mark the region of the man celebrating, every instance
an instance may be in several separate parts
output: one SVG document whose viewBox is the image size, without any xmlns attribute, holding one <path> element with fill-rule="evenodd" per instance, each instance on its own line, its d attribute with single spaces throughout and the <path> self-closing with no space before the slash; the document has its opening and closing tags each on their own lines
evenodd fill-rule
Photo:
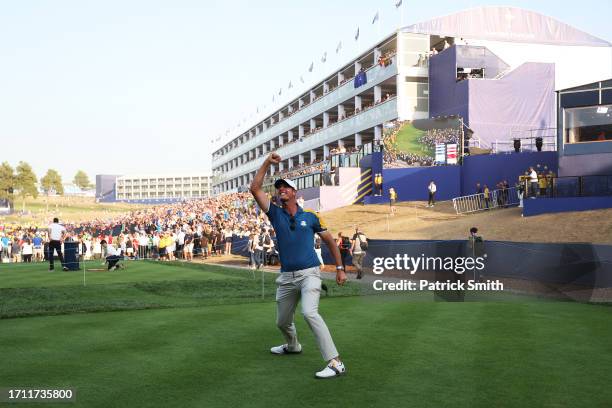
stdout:
<svg viewBox="0 0 612 408">
<path fill-rule="evenodd" d="M 281 272 L 276 281 L 278 285 L 276 296 L 277 306 L 277 325 L 283 334 L 287 343 L 283 345 L 271 348 L 271 353 L 281 355 L 302 352 L 302 346 L 298 341 L 295 326 L 293 322 L 295 308 L 300 297 L 304 318 L 313 332 L 323 357 L 327 362 L 327 366 L 315 374 L 315 378 L 331 378 L 344 374 L 347 370 L 340 359 L 328 328 L 318 312 L 318 306 L 321 289 L 320 264 L 314 248 L 314 233 L 318 233 L 333 255 L 337 269 L 336 278 L 337 285 L 343 285 L 347 278 L 341 262 L 340 254 L 332 236 L 315 213 L 303 210 L 296 202 L 296 185 L 289 179 L 279 179 L 274 183 L 283 208 L 272 203 L 262 188 L 263 180 L 270 165 L 281 163 L 281 156 L 272 152 L 258 171 L 251 185 L 250 190 L 261 209 L 265 212 L 272 224 L 276 233 L 281 267 Z"/>
</svg>

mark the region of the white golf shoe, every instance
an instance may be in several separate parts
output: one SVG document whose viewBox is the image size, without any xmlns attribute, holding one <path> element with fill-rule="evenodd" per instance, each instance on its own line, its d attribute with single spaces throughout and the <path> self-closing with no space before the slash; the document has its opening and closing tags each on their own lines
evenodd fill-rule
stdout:
<svg viewBox="0 0 612 408">
<path fill-rule="evenodd" d="M 302 348 L 301 344 L 298 343 L 297 347 L 289 347 L 288 344 L 284 344 L 279 346 L 272 347 L 269 351 L 273 354 L 281 355 L 286 354 L 298 354 L 302 352 Z"/>
<path fill-rule="evenodd" d="M 335 377 L 343 375 L 346 373 L 346 368 L 342 362 L 335 359 L 333 359 L 324 369 L 320 371 L 315 373 L 315 377 L 319 379 L 323 379 Z"/>
</svg>

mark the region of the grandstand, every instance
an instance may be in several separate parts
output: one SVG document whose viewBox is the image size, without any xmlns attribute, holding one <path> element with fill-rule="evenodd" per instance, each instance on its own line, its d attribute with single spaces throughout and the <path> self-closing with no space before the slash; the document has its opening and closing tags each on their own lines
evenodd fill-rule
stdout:
<svg viewBox="0 0 612 408">
<path fill-rule="evenodd" d="M 328 210 L 370 198 L 372 177 L 383 169 L 375 162 L 383 160 L 375 154 L 382 142 L 384 123 L 452 116 L 460 117 L 473 134 L 471 140 L 464 143 L 481 149 L 512 150 L 512 139 L 518 134 L 532 134 L 535 129 L 556 128 L 555 90 L 610 77 L 612 44 L 547 16 L 518 8 L 493 6 L 475 8 L 409 26 L 396 30 L 294 99 L 224 142 L 213 151 L 213 194 L 238 191 L 249 184 L 267 154 L 275 149 L 284 160 L 270 170 L 270 177 L 300 169 L 298 174 L 288 174 L 298 180 L 306 199 L 317 210 Z M 554 133 L 545 143 L 547 150 L 557 150 Z M 447 194 L 462 195 L 458 182 Z M 441 175 L 432 170 L 424 177 L 434 179 Z M 415 196 L 400 191 L 400 201 Z M 500 164 L 492 163 L 481 168 L 483 172 Z M 502 177 L 516 178 L 515 169 Z M 397 178 L 399 169 L 385 179 Z M 458 181 L 461 176 L 455 174 L 450 177 Z M 365 166 L 362 159 L 371 156 Z M 535 157 L 533 164 L 543 161 Z"/>
</svg>

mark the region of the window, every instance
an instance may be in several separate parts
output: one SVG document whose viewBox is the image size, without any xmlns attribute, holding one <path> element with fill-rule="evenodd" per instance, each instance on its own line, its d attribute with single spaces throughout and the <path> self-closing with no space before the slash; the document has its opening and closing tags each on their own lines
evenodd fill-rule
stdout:
<svg viewBox="0 0 612 408">
<path fill-rule="evenodd" d="M 604 89 L 602 90 L 601 103 L 606 104 L 612 104 L 612 89 Z"/>
<path fill-rule="evenodd" d="M 566 93 L 562 93 L 560 97 L 560 102 L 562 107 L 566 107 L 568 108 L 572 107 L 589 106 L 597 105 L 599 102 L 599 91 L 595 90 L 594 91 L 584 92 Z"/>
<path fill-rule="evenodd" d="M 464 67 L 458 67 L 457 69 L 456 80 L 459 81 L 467 79 L 480 78 L 485 78 L 485 68 L 481 67 L 470 68 Z"/>
<path fill-rule="evenodd" d="M 608 141 L 612 141 L 612 105 L 601 105 L 577 108 L 564 109 L 564 142 L 569 144 L 574 143 Z"/>
</svg>

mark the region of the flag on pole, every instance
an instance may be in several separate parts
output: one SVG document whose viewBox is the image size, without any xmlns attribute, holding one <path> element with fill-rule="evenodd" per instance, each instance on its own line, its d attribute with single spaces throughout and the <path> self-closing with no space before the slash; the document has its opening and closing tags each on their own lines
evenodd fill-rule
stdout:
<svg viewBox="0 0 612 408">
<path fill-rule="evenodd" d="M 303 84 L 304 82 L 303 76 L 300 76 L 300 80 Z"/>
<path fill-rule="evenodd" d="M 402 3 L 402 0 L 397 0 L 395 4 L 396 9 L 397 8 L 401 7 Z"/>
<path fill-rule="evenodd" d="M 321 59 L 321 62 L 324 63 L 326 62 L 327 55 L 327 51 L 326 53 L 325 51 Z"/>
<path fill-rule="evenodd" d="M 354 37 L 356 41 L 358 40 L 360 32 L 359 33 L 359 28 L 358 26 Z"/>
<path fill-rule="evenodd" d="M 293 81 L 290 81 L 288 87 L 288 89 L 291 89 L 293 87 L 292 82 Z"/>
<path fill-rule="evenodd" d="M 279 93 L 279 97 L 282 93 L 282 88 L 280 88 L 279 91 L 278 95 Z"/>
<path fill-rule="evenodd" d="M 373 24 L 375 24 L 379 19 L 379 13 L 378 10 L 373 18 L 372 23 Z"/>
<path fill-rule="evenodd" d="M 337 55 L 342 48 L 342 41 L 340 41 L 337 46 L 336 49 L 336 53 Z"/>
<path fill-rule="evenodd" d="M 312 61 L 311 64 L 308 70 L 308 72 L 312 72 L 313 70 L 314 64 Z"/>
</svg>

